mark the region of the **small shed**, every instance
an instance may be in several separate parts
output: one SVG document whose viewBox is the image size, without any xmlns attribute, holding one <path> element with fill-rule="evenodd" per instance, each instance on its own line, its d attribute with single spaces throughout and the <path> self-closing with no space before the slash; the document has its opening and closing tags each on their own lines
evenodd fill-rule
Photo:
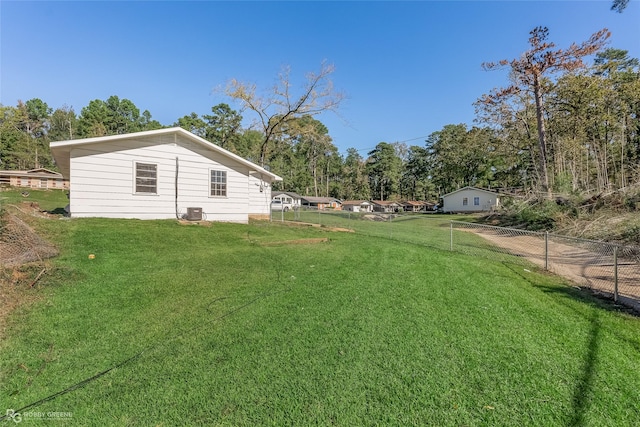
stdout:
<svg viewBox="0 0 640 427">
<path fill-rule="evenodd" d="M 475 212 L 487 212 L 496 209 L 499 205 L 499 193 L 475 187 L 468 186 L 442 196 L 443 204 L 443 212 L 448 213 L 466 212 L 470 213 Z"/>
</svg>

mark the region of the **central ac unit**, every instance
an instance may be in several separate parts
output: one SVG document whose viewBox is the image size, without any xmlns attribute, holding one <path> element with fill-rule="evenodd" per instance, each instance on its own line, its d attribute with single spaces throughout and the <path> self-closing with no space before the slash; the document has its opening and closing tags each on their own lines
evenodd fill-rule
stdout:
<svg viewBox="0 0 640 427">
<path fill-rule="evenodd" d="M 202 208 L 196 207 L 188 207 L 187 210 L 186 219 L 190 221 L 198 221 L 202 220 L 202 216 L 203 212 Z"/>
</svg>

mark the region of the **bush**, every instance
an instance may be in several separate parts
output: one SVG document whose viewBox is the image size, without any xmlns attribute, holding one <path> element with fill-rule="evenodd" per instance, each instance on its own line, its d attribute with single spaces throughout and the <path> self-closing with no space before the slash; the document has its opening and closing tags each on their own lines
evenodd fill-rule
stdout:
<svg viewBox="0 0 640 427">
<path fill-rule="evenodd" d="M 525 228 L 534 231 L 545 230 L 549 230 L 554 228 L 556 221 L 556 216 L 561 212 L 561 208 L 555 201 L 543 201 L 525 205 L 518 214 L 519 220 L 525 224 Z"/>
</svg>

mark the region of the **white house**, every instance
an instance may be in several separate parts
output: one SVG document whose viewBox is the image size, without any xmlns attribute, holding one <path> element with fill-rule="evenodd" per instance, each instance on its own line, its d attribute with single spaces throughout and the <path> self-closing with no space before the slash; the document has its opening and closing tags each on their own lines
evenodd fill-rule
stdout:
<svg viewBox="0 0 640 427">
<path fill-rule="evenodd" d="M 110 136 L 54 142 L 50 144 L 52 154 L 63 175 L 70 179 L 70 212 L 72 217 L 98 217 L 152 219 L 182 218 L 197 219 L 247 223 L 250 216 L 268 218 L 270 211 L 271 183 L 282 178 L 248 161 L 179 127 Z"/>
<path fill-rule="evenodd" d="M 458 212 L 477 212 L 490 211 L 499 206 L 499 194 L 495 192 L 468 186 L 442 196 L 443 202 L 443 212 L 447 213 Z"/>
<path fill-rule="evenodd" d="M 357 212 L 373 212 L 373 205 L 369 201 L 363 200 L 347 200 L 342 202 L 342 209 L 346 211 Z"/>
<path fill-rule="evenodd" d="M 296 209 L 301 206 L 301 202 L 302 196 L 301 196 L 294 192 L 272 191 L 272 200 L 280 200 L 283 205 L 288 206 L 292 209 Z"/>
</svg>

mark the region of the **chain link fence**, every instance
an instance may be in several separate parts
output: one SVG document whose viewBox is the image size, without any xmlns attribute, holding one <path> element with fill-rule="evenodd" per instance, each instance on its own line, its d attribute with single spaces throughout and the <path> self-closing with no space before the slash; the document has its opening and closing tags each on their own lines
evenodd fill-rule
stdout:
<svg viewBox="0 0 640 427">
<path fill-rule="evenodd" d="M 295 222 L 350 231 L 369 236 L 386 238 L 443 250 L 449 250 L 516 263 L 531 267 L 538 266 L 568 279 L 580 286 L 589 288 L 635 309 L 640 311 L 640 247 L 626 246 L 547 233 L 492 226 L 460 221 L 451 221 L 449 216 L 420 213 L 355 212 L 307 207 L 300 207 L 287 211 L 272 211 L 271 220 L 279 222 Z"/>
<path fill-rule="evenodd" d="M 577 238 L 542 232 L 536 232 L 457 221 L 451 221 L 451 250 L 471 252 L 484 245 L 470 246 L 467 240 L 459 246 L 456 241 L 460 233 L 471 232 L 481 237 L 490 244 L 493 252 L 505 253 L 530 262 L 556 274 L 567 278 L 579 285 L 611 297 L 615 300 L 640 309 L 640 247 L 628 246 Z"/>
</svg>

